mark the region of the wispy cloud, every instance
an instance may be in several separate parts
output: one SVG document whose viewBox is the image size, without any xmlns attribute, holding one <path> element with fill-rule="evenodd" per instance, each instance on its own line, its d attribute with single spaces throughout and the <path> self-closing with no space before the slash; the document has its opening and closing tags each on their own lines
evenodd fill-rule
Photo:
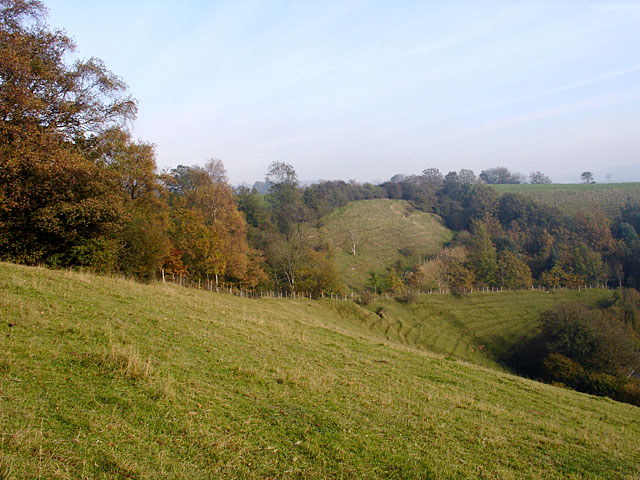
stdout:
<svg viewBox="0 0 640 480">
<path fill-rule="evenodd" d="M 640 88 L 634 88 L 628 90 L 602 95 L 584 100 L 565 104 L 554 107 L 512 116 L 498 121 L 486 124 L 480 127 L 459 132 L 455 137 L 459 137 L 482 134 L 487 132 L 500 130 L 531 122 L 539 121 L 564 115 L 568 115 L 590 110 L 604 109 L 624 104 L 634 103 L 640 101 Z"/>
<path fill-rule="evenodd" d="M 626 69 L 614 71 L 592 78 L 581 81 L 568 84 L 543 91 L 538 94 L 540 96 L 545 96 L 568 91 L 586 86 L 592 85 L 600 82 L 624 76 L 636 72 L 640 72 L 640 64 Z"/>
</svg>

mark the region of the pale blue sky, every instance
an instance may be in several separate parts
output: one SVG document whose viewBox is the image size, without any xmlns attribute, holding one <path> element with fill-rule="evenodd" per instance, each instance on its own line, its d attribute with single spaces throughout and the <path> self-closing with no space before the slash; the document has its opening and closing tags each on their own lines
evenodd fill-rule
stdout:
<svg viewBox="0 0 640 480">
<path fill-rule="evenodd" d="M 640 180 L 640 46 L 640 1 L 454 2 L 280 1 L 111 1 L 47 0 L 51 26 L 64 28 L 77 42 L 80 57 L 97 56 L 126 81 L 141 107 L 133 131 L 136 136 L 156 144 L 159 167 L 203 163 L 210 157 L 222 158 L 233 182 L 261 180 L 269 163 L 276 160 L 292 163 L 302 179 L 356 178 L 361 181 L 387 178 L 396 173 L 415 173 L 432 166 L 444 172 L 466 168 L 478 171 L 500 165 L 526 173 L 540 169 L 558 181 L 578 181 L 581 171 L 612 172 L 615 180 Z M 622 175 L 637 166 L 633 178 Z"/>
</svg>

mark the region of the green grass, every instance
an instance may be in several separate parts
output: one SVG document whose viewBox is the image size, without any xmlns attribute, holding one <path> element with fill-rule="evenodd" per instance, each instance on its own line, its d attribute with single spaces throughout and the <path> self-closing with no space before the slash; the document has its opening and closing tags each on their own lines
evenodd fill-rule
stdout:
<svg viewBox="0 0 640 480">
<path fill-rule="evenodd" d="M 280 478 L 285 479 L 352 478 L 483 478 L 506 479 L 541 478 L 639 478 L 640 409 L 631 406 L 546 385 L 404 345 L 367 327 L 368 311 L 347 302 L 296 300 L 250 300 L 161 284 L 143 285 L 124 280 L 0 264 L 0 478 L 27 479 L 133 478 L 138 479 Z"/>
<path fill-rule="evenodd" d="M 612 292 L 594 289 L 585 291 L 519 291 L 492 293 L 475 293 L 462 296 L 443 295 L 439 294 L 418 296 L 412 303 L 404 304 L 391 300 L 378 300 L 365 307 L 371 312 L 366 321 L 369 327 L 390 340 L 435 352 L 447 354 L 485 366 L 502 369 L 501 361 L 511 346 L 523 336 L 531 336 L 539 331 L 538 314 L 556 304 L 578 300 L 593 305 L 612 298 Z"/>
<path fill-rule="evenodd" d="M 620 214 L 620 209 L 630 202 L 635 205 L 640 204 L 640 183 L 627 183 L 577 184 L 548 184 L 532 185 L 528 184 L 514 185 L 491 185 L 500 193 L 518 193 L 544 204 L 555 207 L 568 214 L 573 214 L 580 210 L 587 210 L 595 206 L 601 209 L 612 218 Z"/>
<path fill-rule="evenodd" d="M 335 247 L 335 265 L 347 287 L 353 290 L 363 290 L 372 270 L 383 274 L 384 270 L 399 261 L 408 262 L 417 262 L 422 257 L 436 253 L 441 249 L 443 244 L 451 240 L 452 234 L 437 216 L 416 210 L 403 200 L 376 199 L 351 202 L 324 217 L 322 230 L 324 237 Z M 356 245 L 356 255 L 352 251 L 353 240 Z"/>
</svg>

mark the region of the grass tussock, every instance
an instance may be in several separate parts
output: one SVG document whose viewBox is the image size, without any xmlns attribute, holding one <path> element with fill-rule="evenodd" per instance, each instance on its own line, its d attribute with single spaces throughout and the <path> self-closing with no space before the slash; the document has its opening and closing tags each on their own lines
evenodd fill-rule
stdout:
<svg viewBox="0 0 640 480">
<path fill-rule="evenodd" d="M 137 348 L 133 344 L 125 345 L 114 343 L 110 347 L 109 351 L 103 355 L 104 364 L 111 366 L 113 370 L 119 374 L 134 380 L 149 379 L 153 372 L 152 362 L 150 357 L 144 359 L 140 354 Z"/>
</svg>

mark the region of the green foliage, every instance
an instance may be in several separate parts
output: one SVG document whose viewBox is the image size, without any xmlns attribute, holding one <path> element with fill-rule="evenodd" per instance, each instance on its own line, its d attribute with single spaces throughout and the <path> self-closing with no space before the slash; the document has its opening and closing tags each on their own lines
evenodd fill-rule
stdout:
<svg viewBox="0 0 640 480">
<path fill-rule="evenodd" d="M 326 248 L 312 249 L 306 253 L 307 257 L 301 266 L 297 276 L 298 279 L 295 286 L 298 291 L 304 292 L 312 295 L 317 298 L 324 294 L 337 294 L 342 292 L 343 288 L 340 278 L 336 271 L 332 261 L 330 251 Z"/>
<path fill-rule="evenodd" d="M 496 282 L 501 287 L 514 289 L 531 287 L 533 281 L 531 271 L 526 263 L 525 263 L 515 254 L 511 251 L 507 250 L 502 250 L 498 255 L 497 265 Z"/>
<path fill-rule="evenodd" d="M 479 179 L 485 183 L 490 184 L 517 184 L 524 183 L 522 179 L 520 174 L 510 172 L 507 168 L 503 167 L 497 167 L 491 168 L 482 171 L 479 176 Z"/>
<path fill-rule="evenodd" d="M 514 346 L 511 364 L 518 369 L 533 376 L 538 376 L 552 382 L 560 382 L 573 388 L 595 394 L 618 398 L 618 393 L 626 389 L 626 376 L 637 366 L 639 341 L 618 315 L 618 309 L 597 310 L 576 302 L 555 307 L 542 313 L 540 317 L 542 328 L 540 334 Z"/>
<path fill-rule="evenodd" d="M 77 266 L 86 268 L 98 273 L 110 273 L 117 270 L 119 255 L 119 243 L 114 239 L 109 239 L 104 238 L 94 238 L 88 239 L 79 245 L 75 245 L 66 252 L 51 256 L 47 263 L 53 267 L 61 268 L 71 266 Z"/>
<path fill-rule="evenodd" d="M 134 208 L 129 220 L 119 237 L 122 244 L 118 262 L 120 272 L 146 280 L 153 279 L 168 254 L 170 243 L 167 233 L 168 227 L 168 213 L 165 204 L 158 202 L 158 208 L 154 210 L 152 205 Z"/>
<path fill-rule="evenodd" d="M 322 181 L 309 186 L 304 189 L 303 197 L 306 208 L 310 210 L 314 219 L 320 219 L 324 216 L 329 214 L 335 209 L 343 206 L 352 201 L 371 199 L 384 198 L 386 194 L 385 190 L 381 187 L 375 186 L 369 183 L 359 184 L 353 181 L 348 183 L 340 180 L 335 181 Z"/>
<path fill-rule="evenodd" d="M 496 286 L 496 276 L 498 272 L 497 253 L 485 224 L 479 220 L 475 220 L 472 225 L 472 236 L 469 245 L 469 256 L 468 263 L 470 267 L 474 272 L 476 278 L 475 283 L 480 286 Z"/>
<path fill-rule="evenodd" d="M 270 227 L 271 218 L 270 212 L 264 195 L 260 194 L 254 189 L 251 190 L 245 187 L 237 187 L 234 192 L 235 199 L 238 206 L 238 210 L 244 214 L 248 226 L 254 228 L 268 230 Z"/>
<path fill-rule="evenodd" d="M 301 190 L 298 187 L 298 180 L 296 172 L 292 166 L 283 162 L 274 162 L 269 166 L 266 181 L 269 185 L 269 191 L 267 199 L 271 207 L 274 223 L 280 233 L 286 236 L 294 234 L 294 230 L 298 230 L 300 225 L 305 220 L 304 204 Z"/>
<path fill-rule="evenodd" d="M 565 247 L 560 248 L 555 251 L 556 261 L 553 267 L 550 271 L 543 273 L 541 277 L 542 283 L 549 287 L 557 287 L 562 286 L 574 288 L 586 285 L 600 285 L 606 282 L 608 275 L 607 267 L 599 253 L 594 251 L 583 243 L 580 243 L 573 247 Z"/>
<path fill-rule="evenodd" d="M 631 288 L 622 289 L 616 290 L 612 304 L 609 307 L 609 311 L 613 314 L 626 325 L 636 332 L 636 334 L 640 335 L 640 293 L 636 290 Z"/>
<path fill-rule="evenodd" d="M 586 388 L 589 376 L 581 364 L 560 353 L 554 352 L 545 357 L 543 361 L 543 366 L 546 377 L 557 383 L 561 383 L 569 387 L 582 391 Z"/>
</svg>

